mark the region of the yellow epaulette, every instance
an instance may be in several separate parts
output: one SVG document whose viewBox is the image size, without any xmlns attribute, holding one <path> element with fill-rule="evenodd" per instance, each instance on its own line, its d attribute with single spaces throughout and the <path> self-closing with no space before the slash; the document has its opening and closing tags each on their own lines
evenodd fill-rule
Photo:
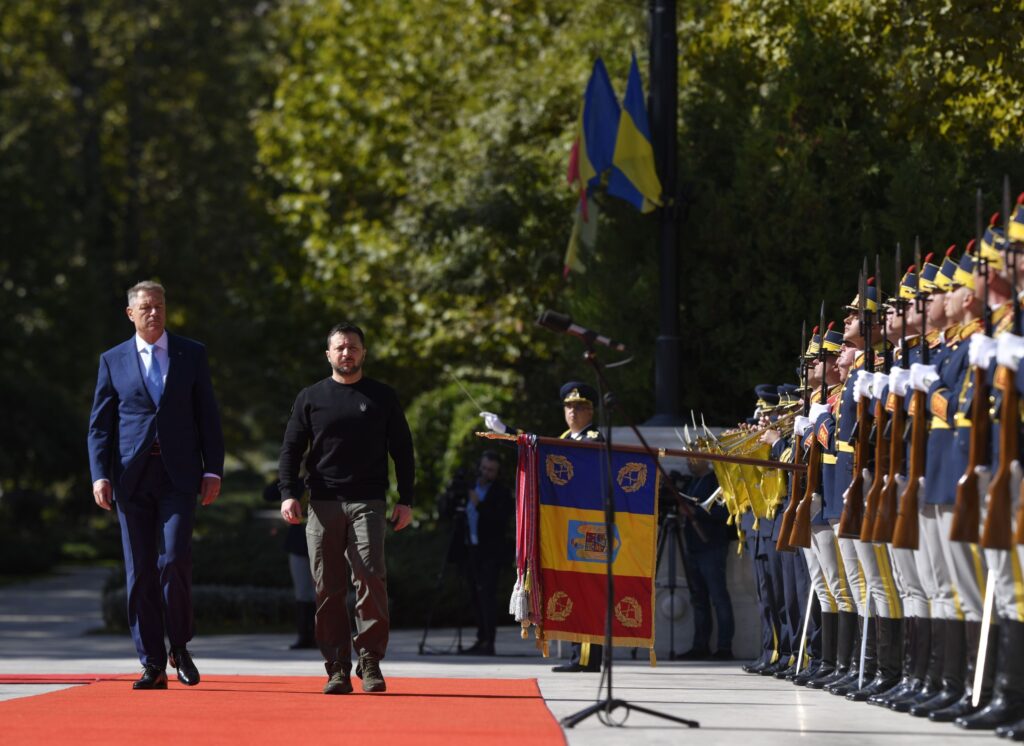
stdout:
<svg viewBox="0 0 1024 746">
<path fill-rule="evenodd" d="M 973 335 L 982 331 L 984 327 L 984 320 L 980 318 L 972 321 L 962 326 L 958 336 L 959 340 L 962 341 L 969 339 Z"/>
<path fill-rule="evenodd" d="M 1013 324 L 1012 301 L 1008 301 L 992 311 L 992 316 L 991 320 L 993 331 L 993 336 L 1007 332 L 1011 330 Z"/>
</svg>

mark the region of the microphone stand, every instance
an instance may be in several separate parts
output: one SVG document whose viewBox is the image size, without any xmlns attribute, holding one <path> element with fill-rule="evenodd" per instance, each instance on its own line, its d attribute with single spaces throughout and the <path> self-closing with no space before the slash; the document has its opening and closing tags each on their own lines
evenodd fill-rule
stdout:
<svg viewBox="0 0 1024 746">
<path fill-rule="evenodd" d="M 612 474 L 612 444 L 610 422 L 604 403 L 619 408 L 604 375 L 602 364 L 598 360 L 590 339 L 584 341 L 587 347 L 584 358 L 594 369 L 598 386 L 598 417 L 608 436 L 604 444 L 603 475 L 606 545 L 606 570 L 607 586 L 605 636 L 605 647 L 603 659 L 602 688 L 606 685 L 606 694 L 593 704 L 561 720 L 561 726 L 571 728 L 591 715 L 597 715 L 602 724 L 616 727 L 624 724 L 626 718 L 616 723 L 609 718 L 614 710 L 624 708 L 627 712 L 636 711 L 682 724 L 692 728 L 699 728 L 699 722 L 678 717 L 633 704 L 613 696 L 612 624 L 614 604 L 614 577 L 612 569 L 611 552 L 615 524 L 614 493 Z M 657 457 L 635 425 L 624 415 L 629 425 L 664 479 L 668 479 Z"/>
</svg>

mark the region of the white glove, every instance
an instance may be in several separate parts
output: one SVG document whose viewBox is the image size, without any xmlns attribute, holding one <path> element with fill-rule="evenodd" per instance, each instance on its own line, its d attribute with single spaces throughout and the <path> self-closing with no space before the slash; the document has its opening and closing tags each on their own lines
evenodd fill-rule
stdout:
<svg viewBox="0 0 1024 746">
<path fill-rule="evenodd" d="M 873 485 L 874 476 L 870 470 L 864 467 L 862 470 L 863 485 L 864 484 L 863 490 L 865 497 Z"/>
<path fill-rule="evenodd" d="M 874 373 L 864 370 L 859 370 L 853 383 L 853 393 L 854 401 L 858 402 L 865 397 L 871 399 L 874 380 Z"/>
<path fill-rule="evenodd" d="M 1000 335 L 997 339 L 997 350 L 996 355 L 997 363 L 1015 372 L 1018 370 L 1021 359 L 1024 358 L 1024 337 L 1007 332 Z"/>
<path fill-rule="evenodd" d="M 902 495 L 906 488 L 908 481 L 907 476 L 900 474 L 895 475 L 896 486 L 897 496 Z"/>
<path fill-rule="evenodd" d="M 813 493 L 811 498 L 810 513 L 812 518 L 817 515 L 821 511 L 822 507 L 822 496 L 817 493 Z"/>
<path fill-rule="evenodd" d="M 507 432 L 508 428 L 500 419 L 496 414 L 489 412 L 481 412 L 480 416 L 484 419 L 485 425 L 491 431 L 499 434 L 503 434 Z"/>
<path fill-rule="evenodd" d="M 810 422 L 815 424 L 820 416 L 829 412 L 829 406 L 826 404 L 816 403 L 811 406 L 808 415 Z"/>
<path fill-rule="evenodd" d="M 978 480 L 978 491 L 980 496 L 986 496 L 992 479 L 993 474 L 991 468 L 987 465 L 977 465 L 974 470 Z"/>
<path fill-rule="evenodd" d="M 1015 459 L 1011 462 L 1010 469 L 1010 492 L 1012 504 L 1012 508 L 1015 515 L 1019 504 L 1019 497 L 1021 484 L 1024 477 L 1024 470 L 1019 460 Z"/>
<path fill-rule="evenodd" d="M 880 399 L 885 389 L 889 383 L 889 375 L 882 373 L 876 373 L 873 377 L 871 391 L 871 395 L 873 398 Z"/>
<path fill-rule="evenodd" d="M 939 379 L 936 366 L 932 365 L 925 365 L 921 363 L 913 363 L 910 368 L 910 385 L 914 390 L 927 393 L 933 383 Z"/>
<path fill-rule="evenodd" d="M 810 419 L 801 415 L 797 415 L 794 420 L 794 433 L 797 438 L 802 438 L 812 423 Z"/>
<path fill-rule="evenodd" d="M 900 397 L 905 397 L 910 383 L 910 370 L 900 367 L 895 367 L 891 369 L 889 376 L 889 387 L 891 392 Z"/>
<path fill-rule="evenodd" d="M 997 344 L 995 340 L 981 333 L 978 333 L 971 336 L 969 344 L 968 355 L 970 364 L 975 367 L 988 368 L 997 350 Z"/>
</svg>

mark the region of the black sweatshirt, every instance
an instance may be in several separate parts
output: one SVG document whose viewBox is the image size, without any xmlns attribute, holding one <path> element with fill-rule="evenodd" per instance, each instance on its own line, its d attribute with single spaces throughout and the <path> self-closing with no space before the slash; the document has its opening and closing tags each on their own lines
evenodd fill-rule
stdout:
<svg viewBox="0 0 1024 746">
<path fill-rule="evenodd" d="M 414 457 L 411 433 L 396 393 L 390 386 L 366 377 L 353 384 L 342 384 L 329 377 L 301 391 L 295 400 L 281 449 L 279 468 L 282 501 L 296 496 L 294 491 L 299 482 L 300 459 L 309 447 L 306 459 L 307 483 L 311 499 L 354 500 L 385 499 L 388 486 L 388 453 L 394 461 L 400 503 L 411 506 L 414 495 Z"/>
</svg>

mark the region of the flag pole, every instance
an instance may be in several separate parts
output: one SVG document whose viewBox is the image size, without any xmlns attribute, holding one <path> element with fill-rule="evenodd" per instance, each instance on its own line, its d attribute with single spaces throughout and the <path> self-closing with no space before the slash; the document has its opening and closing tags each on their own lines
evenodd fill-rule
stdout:
<svg viewBox="0 0 1024 746">
<path fill-rule="evenodd" d="M 676 11 L 674 0 L 650 0 L 650 69 L 650 127 L 656 165 L 663 192 L 662 206 L 657 209 L 659 269 L 659 328 L 655 351 L 655 413 L 645 424 L 650 427 L 678 426 L 683 424 L 679 412 L 680 335 L 678 279 L 679 275 L 678 238 L 679 203 L 677 192 L 678 82 Z"/>
</svg>

